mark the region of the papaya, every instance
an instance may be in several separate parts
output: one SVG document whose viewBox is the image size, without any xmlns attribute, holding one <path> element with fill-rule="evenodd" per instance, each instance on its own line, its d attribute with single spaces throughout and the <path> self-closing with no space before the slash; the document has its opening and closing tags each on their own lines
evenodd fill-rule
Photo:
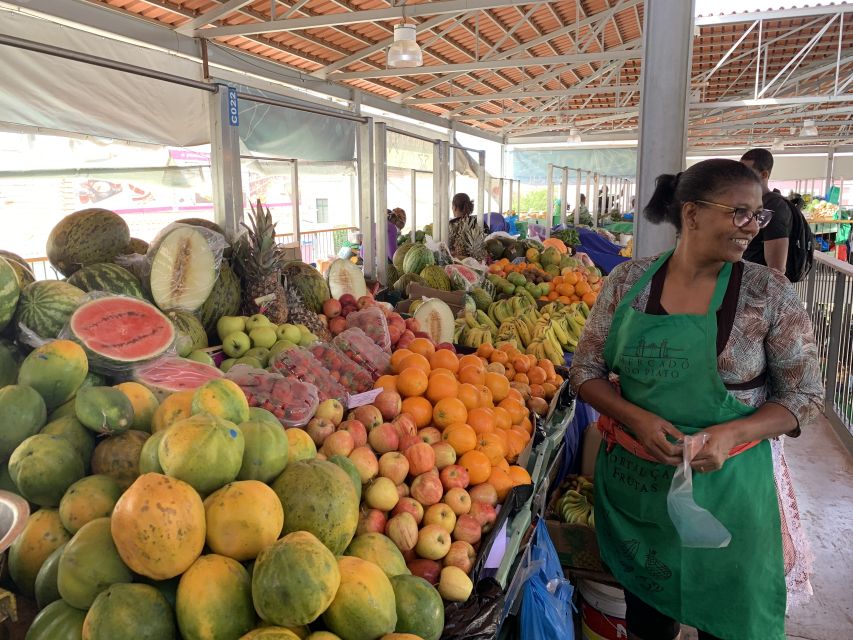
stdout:
<svg viewBox="0 0 853 640">
<path fill-rule="evenodd" d="M 155 431 L 144 443 L 139 458 L 139 473 L 142 474 L 153 472 L 162 474 L 163 470 L 159 461 L 159 444 L 166 432 L 165 430 Z"/>
<path fill-rule="evenodd" d="M 125 637 L 131 637 L 135 640 L 175 640 L 177 632 L 172 608 L 162 594 L 152 586 L 144 584 L 121 584 L 112 584 L 97 596 L 85 617 L 82 630 L 82 640 L 114 640 Z"/>
<path fill-rule="evenodd" d="M 445 611 L 443 601 L 437 590 L 426 580 L 420 577 L 412 575 L 399 575 L 391 578 L 391 583 L 394 590 L 397 616 L 397 623 L 395 631 L 399 633 L 410 633 L 427 640 L 439 640 L 444 630 Z"/>
<path fill-rule="evenodd" d="M 241 636 L 240 640 L 301 640 L 299 635 L 286 627 L 271 626 L 269 627 L 263 627 L 251 630 L 246 634 Z"/>
<path fill-rule="evenodd" d="M 32 387 L 40 394 L 44 401 L 48 411 L 52 411 L 72 398 L 83 383 L 88 373 L 88 359 L 85 352 L 81 346 L 71 340 L 55 340 L 38 347 L 27 356 L 21 364 L 18 374 L 18 383 Z"/>
<path fill-rule="evenodd" d="M 9 573 L 20 594 L 33 598 L 36 578 L 43 564 L 53 552 L 71 539 L 71 535 L 62 525 L 58 510 L 54 509 L 41 509 L 31 514 L 22 532 L 10 546 L 8 557 Z"/>
<path fill-rule="evenodd" d="M 365 533 L 355 537 L 347 548 L 344 554 L 348 556 L 354 556 L 373 563 L 380 567 L 390 578 L 398 575 L 411 574 L 399 549 L 391 539 L 381 533 Z"/>
<path fill-rule="evenodd" d="M 0 413 L 3 417 L 3 427 L 0 431 L 0 459 L 7 459 L 10 455 L 25 439 L 38 433 L 41 428 L 45 425 L 47 417 L 47 410 L 43 399 L 37 391 L 30 386 L 13 384 L 0 388 Z"/>
<path fill-rule="evenodd" d="M 155 412 L 159 406 L 159 402 L 152 391 L 140 383 L 131 381 L 120 383 L 114 387 L 126 395 L 132 404 L 134 417 L 131 425 L 131 429 L 137 430 L 150 433 L 152 429 L 152 423 Z"/>
<path fill-rule="evenodd" d="M 85 470 L 83 462 L 73 445 L 63 437 L 52 435 L 38 434 L 28 438 L 15 449 L 9 459 L 9 473 L 20 494 L 31 502 L 41 506 L 53 507 L 58 506 L 63 495 L 72 484 L 84 476 Z"/>
<path fill-rule="evenodd" d="M 283 428 L 276 420 L 275 424 L 260 420 L 250 420 L 240 424 L 239 428 L 243 435 L 245 444 L 241 468 L 237 476 L 238 480 L 256 480 L 267 483 L 275 479 L 284 469 L 288 462 L 289 442 Z"/>
<path fill-rule="evenodd" d="M 61 599 L 61 595 L 59 594 L 57 580 L 59 559 L 66 544 L 64 544 L 51 553 L 45 561 L 37 574 L 34 588 L 36 600 L 36 602 L 40 610 L 52 602 Z"/>
<path fill-rule="evenodd" d="M 249 420 L 250 416 L 248 401 L 242 389 L 234 381 L 223 378 L 217 378 L 207 382 L 195 390 L 192 402 L 192 414 L 208 413 L 236 424 L 240 424 Z"/>
<path fill-rule="evenodd" d="M 139 475 L 139 462 L 142 449 L 146 440 L 150 437 L 147 432 L 132 430 L 127 431 L 104 439 L 98 444 L 93 453 L 91 461 L 92 473 L 111 476 L 124 491 Z"/>
<path fill-rule="evenodd" d="M 64 527 L 72 534 L 76 533 L 82 526 L 95 519 L 110 516 L 117 501 L 121 495 L 122 490 L 114 479 L 105 475 L 91 475 L 83 478 L 72 484 L 61 499 L 59 507 L 59 516 Z"/>
<path fill-rule="evenodd" d="M 282 530 L 284 518 L 281 503 L 273 490 L 261 482 L 253 480 L 231 482 L 205 498 L 204 504 L 206 515 L 206 538 L 208 546 L 216 553 L 240 561 L 253 560 L 262 550 L 276 541 Z"/>
<path fill-rule="evenodd" d="M 348 457 L 341 455 L 335 455 L 329 458 L 329 462 L 335 464 L 343 469 L 349 476 L 352 482 L 359 500 L 361 499 L 362 491 L 362 481 L 360 473 L 353 462 Z"/>
<path fill-rule="evenodd" d="M 38 613 L 27 632 L 26 640 L 82 640 L 82 629 L 85 617 L 86 611 L 75 608 L 69 605 L 62 600 L 58 600 L 49 604 Z"/>
<path fill-rule="evenodd" d="M 62 437 L 69 441 L 74 447 L 82 459 L 86 470 L 90 469 L 92 455 L 96 446 L 96 435 L 90 430 L 83 426 L 73 413 L 69 415 L 61 416 L 48 422 L 40 431 L 41 434 L 54 435 Z"/>
<path fill-rule="evenodd" d="M 395 631 L 397 620 L 394 591 L 389 579 L 379 566 L 356 557 L 342 556 L 337 559 L 341 577 L 341 584 L 334 599 L 323 615 L 323 621 L 329 629 L 345 640 L 374 640 L 381 636 Z"/>
<path fill-rule="evenodd" d="M 76 416 L 81 423 L 89 429 L 99 434 L 115 434 L 125 432 L 131 427 L 134 418 L 133 407 L 130 400 L 121 390 L 104 386 L 85 386 L 76 394 L 75 405 Z"/>
<path fill-rule="evenodd" d="M 172 393 L 162 401 L 154 412 L 151 424 L 151 428 L 152 434 L 167 428 L 178 421 L 191 417 L 192 413 L 192 402 L 194 395 L 194 390 Z"/>
</svg>

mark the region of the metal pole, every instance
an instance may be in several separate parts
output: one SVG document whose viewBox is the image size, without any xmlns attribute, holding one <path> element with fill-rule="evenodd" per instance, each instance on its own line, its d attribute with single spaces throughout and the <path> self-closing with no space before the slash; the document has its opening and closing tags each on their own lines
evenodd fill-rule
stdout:
<svg viewBox="0 0 853 640">
<path fill-rule="evenodd" d="M 581 184 L 581 171 L 579 168 L 576 172 L 576 184 L 575 197 L 574 220 L 574 224 L 578 226 L 579 220 L 579 208 L 580 204 Z"/>
<path fill-rule="evenodd" d="M 374 277 L 375 258 L 374 245 L 374 225 L 375 209 L 373 172 L 374 168 L 373 156 L 374 150 L 373 138 L 374 132 L 373 119 L 369 118 L 366 123 L 358 126 L 357 149 L 359 187 L 359 206 L 360 228 L 362 236 L 363 269 L 367 277 Z"/>
<path fill-rule="evenodd" d="M 411 223 L 410 240 L 414 243 L 416 239 L 416 220 L 417 198 L 417 171 L 413 169 L 411 172 Z"/>
<path fill-rule="evenodd" d="M 477 173 L 478 187 L 478 196 L 476 201 L 478 224 L 481 229 L 484 228 L 485 200 L 485 151 L 478 151 L 478 169 Z"/>
<path fill-rule="evenodd" d="M 546 215 L 552 215 L 554 204 L 554 190 L 553 173 L 554 165 L 550 162 L 547 167 L 547 179 L 546 202 Z"/>
<path fill-rule="evenodd" d="M 521 190 L 521 179 L 517 180 L 517 204 L 516 213 L 520 212 L 521 208 L 521 201 L 522 197 Z"/>
<path fill-rule="evenodd" d="M 587 170 L 586 177 L 586 192 L 587 208 L 588 212 L 592 211 L 593 205 L 591 194 L 592 185 L 591 187 L 592 173 Z"/>
<path fill-rule="evenodd" d="M 568 178 L 569 172 L 568 168 L 563 168 L 561 180 L 561 193 L 560 197 L 561 201 L 560 212 L 560 224 L 565 226 L 567 222 L 567 212 L 568 190 Z M 551 212 L 549 212 L 548 225 L 549 230 L 552 225 L 552 221 L 553 217 Z"/>
<path fill-rule="evenodd" d="M 509 180 L 509 210 L 512 211 L 513 209 L 513 196 L 514 182 L 513 180 Z M 518 214 L 518 211 L 514 213 Z"/>
<path fill-rule="evenodd" d="M 387 136 L 386 123 L 378 122 L 375 126 L 374 140 L 375 150 L 375 177 L 377 233 L 377 250 L 376 254 L 377 274 L 378 281 L 383 285 L 387 284 L 388 225 L 387 206 L 387 182 L 388 178 L 387 165 Z"/>
<path fill-rule="evenodd" d="M 232 103 L 235 99 L 232 94 L 230 101 L 228 92 L 224 87 L 219 91 L 208 95 L 209 124 L 211 143 L 211 172 L 213 188 L 214 220 L 228 233 L 234 233 L 238 231 L 243 212 L 243 201 L 241 167 L 239 144 L 239 128 L 231 117 Z"/>
<path fill-rule="evenodd" d="M 504 211 L 503 204 L 504 206 L 504 181 L 505 179 L 501 177 L 499 180 L 499 213 L 502 215 Z"/>
<path fill-rule="evenodd" d="M 299 178 L 298 159 L 291 161 L 291 193 L 292 205 L 293 229 L 295 240 L 300 246 L 300 253 L 301 251 L 300 207 Z"/>
<path fill-rule="evenodd" d="M 593 227 L 598 227 L 599 209 L 600 204 L 598 196 L 599 190 L 599 175 L 595 174 L 593 178 L 593 184 L 594 182 L 593 191 L 593 216 L 592 214 L 593 222 Z"/>
<path fill-rule="evenodd" d="M 828 153 L 827 158 L 826 176 L 824 193 L 826 198 L 828 197 L 833 184 L 834 162 L 834 157 L 835 149 L 831 148 Z"/>
</svg>

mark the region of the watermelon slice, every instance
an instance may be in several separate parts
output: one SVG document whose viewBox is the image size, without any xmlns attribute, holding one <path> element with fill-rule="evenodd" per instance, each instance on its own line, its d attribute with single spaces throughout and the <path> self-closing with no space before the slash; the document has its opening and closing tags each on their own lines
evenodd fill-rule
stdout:
<svg viewBox="0 0 853 640">
<path fill-rule="evenodd" d="M 450 279 L 454 290 L 467 290 L 479 284 L 480 278 L 476 272 L 467 266 L 460 264 L 451 264 L 444 267 L 446 274 Z"/>
<path fill-rule="evenodd" d="M 172 322 L 153 305 L 137 298 L 118 296 L 104 296 L 82 304 L 70 317 L 69 326 L 71 334 L 85 349 L 89 357 L 92 368 L 105 373 L 114 373 L 126 370 L 127 366 L 150 360 L 162 355 L 174 342 L 176 333 Z"/>
<path fill-rule="evenodd" d="M 167 356 L 139 367 L 134 371 L 134 380 L 148 387 L 161 402 L 168 396 L 176 392 L 194 390 L 211 380 L 225 377 L 223 373 L 215 367 L 202 363 L 178 357 Z"/>
</svg>

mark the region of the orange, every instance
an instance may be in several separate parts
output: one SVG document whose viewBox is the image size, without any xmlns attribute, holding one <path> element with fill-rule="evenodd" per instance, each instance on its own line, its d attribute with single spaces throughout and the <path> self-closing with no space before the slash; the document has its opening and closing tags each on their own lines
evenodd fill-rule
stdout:
<svg viewBox="0 0 853 640">
<path fill-rule="evenodd" d="M 416 367 L 422 369 L 424 373 L 429 374 L 431 370 L 430 364 L 426 357 L 420 354 L 413 353 L 407 356 L 398 363 L 398 372 L 410 367 Z"/>
<path fill-rule="evenodd" d="M 467 419 L 467 423 L 479 434 L 487 433 L 495 430 L 496 426 L 496 420 L 493 411 L 487 408 L 476 408 L 468 412 Z"/>
<path fill-rule="evenodd" d="M 525 373 L 529 370 L 530 366 L 529 360 L 524 356 L 519 356 L 514 358 L 512 362 L 512 366 L 517 373 Z"/>
<path fill-rule="evenodd" d="M 505 432 L 507 448 L 506 458 L 511 461 L 515 461 L 524 449 L 528 440 L 521 433 L 513 429 L 509 429 Z"/>
<path fill-rule="evenodd" d="M 512 479 L 515 486 L 531 484 L 532 480 L 528 472 L 522 467 L 515 465 L 511 465 L 509 471 L 509 475 Z"/>
<path fill-rule="evenodd" d="M 545 394 L 544 387 L 539 384 L 530 384 L 530 390 L 531 396 L 541 398 L 545 398 Z"/>
<path fill-rule="evenodd" d="M 523 426 L 519 425 L 513 425 L 513 427 L 508 431 L 518 434 L 522 439 L 525 444 L 530 441 L 532 436 L 527 432 Z"/>
<path fill-rule="evenodd" d="M 495 416 L 496 426 L 498 429 L 509 430 L 512 425 L 512 419 L 510 413 L 504 408 L 497 406 L 493 410 Z"/>
<path fill-rule="evenodd" d="M 391 355 L 390 362 L 392 369 L 395 373 L 399 373 L 400 369 L 399 365 L 403 359 L 412 354 L 412 352 L 407 349 L 401 349 L 396 351 Z"/>
<path fill-rule="evenodd" d="M 488 408 L 492 408 L 494 405 L 494 403 L 491 391 L 487 386 L 483 385 L 477 385 L 480 392 L 480 407 Z"/>
<path fill-rule="evenodd" d="M 491 362 L 495 363 L 506 364 L 509 362 L 509 356 L 505 350 L 498 349 L 493 351 L 490 358 Z"/>
<path fill-rule="evenodd" d="M 536 384 L 540 385 L 544 384 L 547 378 L 547 372 L 543 369 L 537 366 L 535 366 L 530 368 L 527 374 L 531 384 Z"/>
<path fill-rule="evenodd" d="M 426 398 L 420 397 L 412 397 L 403 399 L 401 411 L 407 413 L 411 414 L 419 430 L 420 429 L 429 426 L 432 421 L 433 408 L 431 404 Z"/>
<path fill-rule="evenodd" d="M 467 366 L 476 366 L 483 370 L 485 367 L 483 361 L 480 357 L 474 354 L 463 355 L 459 360 L 459 370 Z"/>
<path fill-rule="evenodd" d="M 529 417 L 525 415 L 525 418 L 519 423 L 513 424 L 513 428 L 521 430 L 528 435 L 532 435 L 533 431 L 533 425 Z"/>
<path fill-rule="evenodd" d="M 485 380 L 485 369 L 481 366 L 468 365 L 466 366 L 462 366 L 458 374 L 459 381 L 463 383 L 468 383 L 476 385 L 481 385 Z"/>
<path fill-rule="evenodd" d="M 499 468 L 492 468 L 489 476 L 487 482 L 495 488 L 497 495 L 499 501 L 503 502 L 508 494 L 515 485 L 513 480 L 507 472 Z"/>
<path fill-rule="evenodd" d="M 502 459 L 496 467 L 506 472 L 508 472 L 510 466 L 506 459 Z"/>
<path fill-rule="evenodd" d="M 567 273 L 563 272 L 563 278 L 564 282 L 574 285 L 578 283 L 579 279 L 577 272 L 570 270 Z"/>
<path fill-rule="evenodd" d="M 421 396 L 427 391 L 429 380 L 426 373 L 421 369 L 417 367 L 411 367 L 403 369 L 397 377 L 397 390 L 401 396 L 405 398 L 416 396 Z"/>
<path fill-rule="evenodd" d="M 479 436 L 476 450 L 485 454 L 489 460 L 490 463 L 493 467 L 506 457 L 506 446 L 495 433 L 487 433 Z"/>
<path fill-rule="evenodd" d="M 597 299 L 597 295 L 592 292 L 583 295 L 581 299 L 586 304 L 590 307 L 594 306 Z"/>
<path fill-rule="evenodd" d="M 479 390 L 475 385 L 468 383 L 463 383 L 458 386 L 457 396 L 469 411 L 478 407 L 480 403 L 481 395 Z"/>
<path fill-rule="evenodd" d="M 529 379 L 526 373 L 516 373 L 513 379 L 514 382 L 525 384 L 529 384 Z"/>
<path fill-rule="evenodd" d="M 467 423 L 467 418 L 468 412 L 462 401 L 454 397 L 447 397 L 438 401 L 433 408 L 432 415 L 433 422 L 441 429 L 454 423 Z"/>
<path fill-rule="evenodd" d="M 435 347 L 431 341 L 425 338 L 416 338 L 410 342 L 408 349 L 414 353 L 416 353 L 428 358 L 435 352 Z"/>
<path fill-rule="evenodd" d="M 581 296 L 581 297 L 591 292 L 592 290 L 589 284 L 583 281 L 577 283 L 575 287 L 575 291 L 576 295 Z"/>
<path fill-rule="evenodd" d="M 525 405 L 517 400 L 509 398 L 507 398 L 500 402 L 498 406 L 503 408 L 508 411 L 512 420 L 512 424 L 521 424 L 524 419 L 528 417 L 528 411 Z"/>
<path fill-rule="evenodd" d="M 438 369 L 444 369 L 454 373 L 459 370 L 459 361 L 456 354 L 446 349 L 441 349 L 435 351 L 428 359 L 433 370 Z"/>
<path fill-rule="evenodd" d="M 491 473 L 491 465 L 487 456 L 479 451 L 473 450 L 465 453 L 457 460 L 457 464 L 463 467 L 468 471 L 470 484 L 473 485 L 480 484 L 488 480 Z"/>
<path fill-rule="evenodd" d="M 456 399 L 458 391 L 459 384 L 455 378 L 451 375 L 437 375 L 432 377 L 428 381 L 428 385 L 426 391 L 426 396 L 428 400 L 434 404 L 443 399 L 448 398 L 452 398 Z"/>
<path fill-rule="evenodd" d="M 477 435 L 473 428 L 466 424 L 462 423 L 454 423 L 445 428 L 442 434 L 442 440 L 447 442 L 451 445 L 458 456 L 475 449 L 477 445 Z"/>
<path fill-rule="evenodd" d="M 432 369 L 429 374 L 430 379 L 435 376 L 438 375 L 449 377 L 451 377 L 455 380 L 456 378 L 453 372 L 447 369 L 440 368 L 438 369 Z"/>
<path fill-rule="evenodd" d="M 491 392 L 494 401 L 498 402 L 507 396 L 510 388 L 509 381 L 505 376 L 498 373 L 490 372 L 485 373 L 485 386 L 488 387 Z"/>
<path fill-rule="evenodd" d="M 393 391 L 397 389 L 397 376 L 389 375 L 383 375 L 376 380 L 374 384 L 374 389 L 381 388 Z"/>
<path fill-rule="evenodd" d="M 483 342 L 478 348 L 477 351 L 477 356 L 488 359 L 494 350 L 493 344 Z"/>
</svg>

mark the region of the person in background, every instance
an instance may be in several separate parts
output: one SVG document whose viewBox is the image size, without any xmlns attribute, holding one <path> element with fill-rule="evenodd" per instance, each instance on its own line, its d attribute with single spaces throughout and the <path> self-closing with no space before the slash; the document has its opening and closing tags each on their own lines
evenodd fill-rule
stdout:
<svg viewBox="0 0 853 640">
<path fill-rule="evenodd" d="M 388 260 L 391 261 L 397 248 L 397 237 L 406 225 L 407 217 L 405 211 L 401 208 L 397 207 L 392 210 L 387 210 L 387 252 Z"/>
<path fill-rule="evenodd" d="M 577 395 L 602 414 L 598 426 L 604 437 L 595 468 L 595 525 L 601 556 L 625 590 L 629 639 L 668 640 L 679 637 L 680 622 L 698 628 L 700 640 L 785 640 L 786 585 L 792 593 L 808 583 L 808 568 L 796 502 L 784 464 L 781 435 L 796 436 L 821 412 L 824 394 L 811 322 L 793 286 L 777 271 L 741 260 L 748 244 L 773 215 L 762 207 L 762 185 L 755 173 L 737 161 L 712 158 L 696 164 L 678 175 L 660 175 L 644 214 L 653 223 L 672 223 L 678 234 L 677 247 L 659 256 L 628 261 L 612 270 L 589 317 L 573 359 L 569 379 Z M 715 548 L 686 545 L 668 510 L 668 494 L 676 468 L 682 465 L 685 436 L 698 437 L 699 450 L 691 463 L 694 501 L 718 519 L 732 537 Z"/>
<path fill-rule="evenodd" d="M 768 225 L 759 231 L 746 250 L 743 257 L 746 261 L 768 266 L 784 274 L 786 270 L 788 254 L 788 245 L 792 227 L 792 213 L 786 200 L 777 192 L 771 190 L 768 183 L 774 164 L 773 154 L 765 148 L 755 148 L 746 152 L 741 158 L 741 162 L 754 171 L 761 181 L 762 193 L 762 203 L 764 208 L 773 211 L 773 215 Z"/>
<path fill-rule="evenodd" d="M 587 202 L 586 195 L 582 193 L 580 196 L 580 203 L 578 209 L 578 216 L 579 224 L 584 225 L 591 226 L 593 221 L 587 206 Z"/>
<path fill-rule="evenodd" d="M 477 218 L 472 215 L 474 210 L 474 203 L 466 193 L 458 193 L 453 196 L 452 203 L 452 218 L 450 222 L 450 227 L 448 245 L 451 254 L 455 257 L 465 257 L 465 248 L 467 244 L 464 237 L 466 228 L 472 228 L 477 225 Z M 484 234 L 488 235 L 490 231 L 484 220 Z"/>
</svg>

